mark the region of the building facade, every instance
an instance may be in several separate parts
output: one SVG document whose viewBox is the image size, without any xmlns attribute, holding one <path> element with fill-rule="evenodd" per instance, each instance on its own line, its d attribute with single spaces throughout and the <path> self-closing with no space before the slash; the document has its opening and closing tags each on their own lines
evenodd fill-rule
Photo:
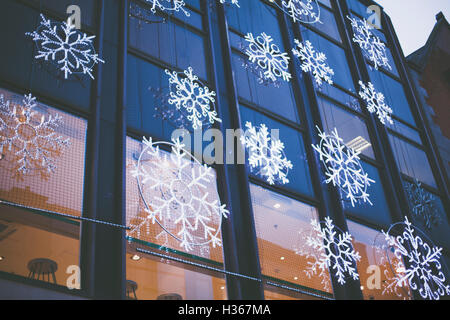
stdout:
<svg viewBox="0 0 450 320">
<path fill-rule="evenodd" d="M 410 283 L 399 288 L 394 279 L 410 267 L 406 260 L 390 255 L 382 230 L 398 235 L 406 216 L 425 240 L 441 248 L 442 274 L 449 278 L 450 257 L 448 183 L 431 134 L 424 121 L 423 110 L 389 17 L 373 1 L 338 0 L 303 1 L 309 5 L 294 15 L 281 1 L 249 0 L 234 1 L 190 0 L 177 10 L 162 10 L 157 1 L 121 0 L 101 1 L 5 0 L 0 3 L 0 30 L 2 41 L 0 65 L 0 92 L 2 96 L 0 211 L 0 297 L 5 298 L 168 299 L 423 299 Z M 277 129 L 285 150 L 270 149 L 269 155 L 289 159 L 288 182 L 275 172 L 275 182 L 268 178 L 273 167 L 259 169 L 238 161 L 242 147 L 233 130 L 246 129 L 248 122 L 259 129 Z M 339 175 L 339 183 L 348 178 L 358 194 L 354 203 L 347 187 L 326 182 L 330 177 L 322 152 L 320 132 L 331 134 L 337 129 L 341 149 L 329 151 L 354 174 L 366 173 L 370 180 Z M 385 61 L 366 54 L 355 41 L 351 18 L 362 23 L 366 18 L 377 26 L 370 31 L 386 46 Z M 360 82 L 373 84 L 393 110 L 392 122 L 369 111 L 360 93 Z M 304 67 L 298 53 L 307 43 L 326 56 L 325 64 L 333 70 L 332 81 L 326 81 L 330 71 L 314 76 Z M 81 29 L 67 39 L 76 42 L 78 34 L 96 35 L 89 47 L 89 38 L 69 53 L 62 23 L 68 11 L 81 19 Z M 320 235 L 330 218 L 337 233 L 350 234 L 353 239 L 321 249 Z M 216 113 L 202 114 L 210 123 L 195 131 L 186 113 L 194 103 L 215 108 Z M 180 145 L 171 141 L 176 129 L 184 129 L 183 143 L 192 145 L 191 154 L 180 156 Z M 251 62 L 247 53 L 257 48 L 269 49 Z M 63 58 L 72 62 L 73 75 L 60 68 Z M 36 31 L 46 35 L 48 42 L 25 33 Z M 82 51 L 87 49 L 99 55 L 86 57 Z M 358 257 L 348 258 L 343 252 L 358 252 Z M 360 152 L 358 162 L 352 157 L 351 149 Z M 180 94 L 188 78 L 191 89 Z M 323 263 L 324 254 L 331 259 L 330 267 Z M 225 157 L 225 165 L 210 160 Z M 310 221 L 322 221 L 317 231 Z M 344 267 L 342 276 L 332 266 Z M 63 55 L 42 54 L 43 49 Z M 199 90 L 208 87 L 215 95 Z M 177 96 L 184 99 L 177 108 Z M 432 284 L 433 293 L 440 287 Z M 221 204 L 226 205 L 226 218 Z"/>
</svg>

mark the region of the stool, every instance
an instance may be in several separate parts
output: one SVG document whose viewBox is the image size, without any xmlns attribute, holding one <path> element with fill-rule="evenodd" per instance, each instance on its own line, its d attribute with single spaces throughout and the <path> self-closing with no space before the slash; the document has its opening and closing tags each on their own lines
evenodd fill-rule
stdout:
<svg viewBox="0 0 450 320">
<path fill-rule="evenodd" d="M 133 293 L 135 301 L 136 299 L 137 301 L 136 291 L 138 287 L 137 283 L 131 280 L 126 280 L 126 294 L 128 299 L 134 299 L 131 297 L 131 293 Z"/>
<path fill-rule="evenodd" d="M 47 275 L 47 282 L 50 282 L 50 274 L 52 275 L 53 283 L 56 284 L 56 278 L 55 273 L 58 267 L 56 262 L 52 260 L 44 258 L 39 258 L 29 261 L 27 266 L 29 270 L 28 278 L 33 279 L 40 280 L 42 275 L 42 281 L 45 281 L 45 275 Z"/>
</svg>

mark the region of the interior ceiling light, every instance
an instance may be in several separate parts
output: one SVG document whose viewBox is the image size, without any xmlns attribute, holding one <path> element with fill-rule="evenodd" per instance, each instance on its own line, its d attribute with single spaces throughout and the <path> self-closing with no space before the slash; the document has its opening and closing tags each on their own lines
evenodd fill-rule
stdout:
<svg viewBox="0 0 450 320">
<path fill-rule="evenodd" d="M 371 144 L 361 136 L 359 136 L 345 144 L 347 145 L 346 146 L 360 153 L 364 150 L 372 146 L 371 145 Z"/>
</svg>

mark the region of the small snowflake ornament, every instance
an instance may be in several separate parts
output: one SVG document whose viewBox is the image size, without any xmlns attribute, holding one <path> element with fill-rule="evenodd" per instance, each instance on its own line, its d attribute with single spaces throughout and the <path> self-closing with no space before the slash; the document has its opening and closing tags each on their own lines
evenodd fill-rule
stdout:
<svg viewBox="0 0 450 320">
<path fill-rule="evenodd" d="M 320 7 L 317 0 L 281 0 L 281 7 L 276 1 L 270 0 L 274 4 L 285 13 L 290 16 L 294 23 L 296 22 L 309 23 L 311 24 L 316 23 L 322 23 L 320 20 Z"/>
<path fill-rule="evenodd" d="M 288 82 L 291 78 L 288 68 L 290 59 L 287 53 L 282 53 L 277 45 L 273 44 L 273 39 L 265 33 L 263 33 L 255 38 L 252 33 L 248 33 L 244 39 L 248 42 L 248 47 L 245 53 L 246 53 L 252 63 L 256 63 L 261 70 L 260 73 L 267 79 L 274 81 L 280 78 Z"/>
<path fill-rule="evenodd" d="M 180 247 L 187 251 L 192 251 L 195 247 L 209 245 L 215 247 L 221 245 L 221 240 L 219 235 L 222 217 L 227 217 L 228 213 L 226 206 L 221 204 L 216 189 L 214 170 L 206 165 L 202 165 L 190 154 L 184 150 L 184 145 L 177 139 L 171 143 L 165 142 L 154 142 L 150 139 L 143 139 L 144 147 L 139 157 L 136 169 L 132 171 L 133 176 L 137 178 L 141 200 L 144 202 L 146 215 L 132 220 L 136 221 L 128 232 L 129 237 L 134 236 L 139 238 L 142 232 L 150 233 L 150 224 L 158 223 L 166 232 L 180 243 Z M 173 150 L 170 154 L 161 150 L 165 146 L 169 146 Z"/>
<path fill-rule="evenodd" d="M 325 219 L 324 227 L 321 226 L 321 223 L 314 219 L 311 221 L 312 229 L 316 232 L 316 236 L 309 236 L 307 239 L 307 244 L 320 252 L 320 257 L 315 261 L 314 267 L 324 271 L 328 269 L 336 275 L 338 281 L 341 285 L 345 284 L 347 275 L 351 277 L 354 281 L 360 278 L 354 264 L 361 259 L 360 254 L 352 249 L 352 236 L 347 232 L 343 233 L 336 230 L 332 220 L 328 216 Z"/>
<path fill-rule="evenodd" d="M 62 117 L 57 114 L 53 116 L 51 115 L 47 117 L 36 110 L 36 99 L 30 94 L 25 96 L 22 105 L 13 105 L 9 100 L 5 101 L 3 95 L 0 95 L 0 154 L 7 152 L 11 153 L 12 157 L 17 164 L 16 169 L 18 174 L 25 175 L 30 173 L 34 170 L 40 171 L 44 170 L 48 173 L 54 172 L 56 168 L 55 160 L 54 158 L 59 156 L 64 149 L 70 145 L 69 139 L 65 139 L 56 133 L 55 130 L 63 124 Z"/>
<path fill-rule="evenodd" d="M 157 9 L 158 9 L 164 12 L 177 12 L 181 11 L 182 12 L 189 18 L 190 14 L 185 8 L 186 3 L 182 0 L 144 0 L 148 3 L 151 4 L 151 11 L 155 14 Z"/>
<path fill-rule="evenodd" d="M 277 181 L 279 181 L 283 184 L 290 183 L 287 178 L 288 170 L 293 168 L 292 163 L 284 156 L 284 144 L 278 139 L 269 136 L 269 131 L 265 124 L 262 124 L 258 130 L 253 126 L 251 122 L 246 122 L 247 131 L 241 138 L 241 143 L 245 146 L 248 151 L 249 155 L 248 159 L 250 167 L 253 169 L 258 169 L 258 174 L 263 177 L 265 177 L 268 183 L 272 185 Z"/>
<path fill-rule="evenodd" d="M 365 57 L 369 59 L 373 64 L 377 71 L 379 66 L 392 70 L 392 67 L 390 66 L 386 51 L 386 47 L 384 43 L 378 37 L 374 35 L 372 31 L 373 27 L 365 20 L 348 16 L 347 17 L 351 22 L 354 34 L 352 40 L 359 45 L 362 50 Z"/>
<path fill-rule="evenodd" d="M 442 254 L 442 249 L 429 244 L 416 234 L 418 229 L 413 226 L 405 216 L 404 229 L 400 235 L 394 236 L 390 234 L 392 227 L 386 232 L 382 231 L 390 249 L 393 250 L 397 259 L 405 261 L 405 266 L 401 273 L 397 273 L 395 279 L 396 285 L 401 288 L 409 286 L 410 290 L 418 291 L 420 295 L 423 299 L 438 300 L 442 297 L 450 295 L 450 287 L 442 269 L 442 264 L 441 260 Z"/>
<path fill-rule="evenodd" d="M 95 51 L 93 43 L 94 36 L 90 36 L 74 28 L 74 26 L 66 22 L 56 23 L 49 21 L 41 14 L 41 23 L 37 30 L 31 33 L 26 33 L 26 35 L 31 37 L 36 44 L 38 52 L 35 58 L 53 62 L 64 74 L 66 80 L 70 74 L 87 74 L 93 79 L 93 67 L 99 63 L 104 63 L 104 60 L 100 59 Z"/>
<path fill-rule="evenodd" d="M 293 54 L 298 57 L 303 61 L 301 67 L 304 72 L 308 72 L 312 73 L 314 77 L 316 82 L 320 86 L 323 80 L 330 84 L 334 84 L 331 78 L 334 74 L 334 72 L 325 62 L 327 59 L 324 53 L 320 52 L 316 52 L 310 41 L 306 40 L 305 44 L 301 43 L 298 39 L 294 39 L 297 48 L 292 49 Z"/>
<path fill-rule="evenodd" d="M 231 2 L 228 2 L 228 0 L 220 0 L 220 3 L 224 4 L 228 4 L 232 3 L 230 4 L 235 5 L 239 8 L 240 8 L 239 1 L 240 0 L 231 0 Z"/>
<path fill-rule="evenodd" d="M 367 108 L 370 113 L 376 113 L 379 119 L 382 124 L 386 124 L 386 122 L 392 124 L 394 123 L 391 117 L 393 111 L 390 107 L 385 104 L 385 98 L 382 93 L 375 90 L 374 85 L 370 82 L 366 85 L 362 81 L 358 81 L 361 89 L 359 92 L 360 97 L 366 101 Z"/>
<path fill-rule="evenodd" d="M 214 106 L 216 93 L 205 86 L 200 82 L 197 76 L 193 74 L 193 70 L 190 66 L 182 75 L 175 71 L 164 70 L 169 77 L 169 82 L 171 86 L 170 98 L 168 101 L 170 105 L 175 105 L 178 110 L 186 111 L 188 120 L 192 123 L 193 130 L 201 128 L 204 122 L 208 120 L 211 125 L 216 121 L 221 122 L 223 121 L 217 117 L 217 113 L 214 109 Z"/>
<path fill-rule="evenodd" d="M 346 146 L 343 140 L 339 137 L 336 127 L 331 135 L 323 132 L 317 127 L 321 140 L 319 145 L 312 145 L 315 151 L 319 153 L 320 159 L 323 163 L 326 169 L 325 173 L 328 178 L 324 181 L 328 184 L 331 183 L 339 188 L 340 192 L 345 196 L 345 198 L 350 200 L 353 207 L 360 200 L 367 202 L 372 205 L 367 190 L 371 183 L 376 182 L 369 178 L 367 173 L 365 173 L 361 165 L 359 155 L 360 153 Z"/>
<path fill-rule="evenodd" d="M 408 198 L 412 208 L 412 212 L 417 218 L 422 220 L 428 230 L 434 227 L 439 225 L 442 221 L 441 217 L 440 217 L 436 202 L 436 198 L 429 192 L 424 189 L 419 181 L 415 179 L 414 183 L 405 182 L 405 186 L 407 193 Z"/>
</svg>

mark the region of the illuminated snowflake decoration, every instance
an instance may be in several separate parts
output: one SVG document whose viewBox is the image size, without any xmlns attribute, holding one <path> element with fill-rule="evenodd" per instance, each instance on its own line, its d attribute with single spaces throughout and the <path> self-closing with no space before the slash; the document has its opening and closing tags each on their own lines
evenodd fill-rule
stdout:
<svg viewBox="0 0 450 320">
<path fill-rule="evenodd" d="M 405 186 L 407 193 L 408 198 L 412 208 L 412 212 L 415 216 L 423 221 L 427 229 L 431 229 L 435 226 L 439 225 L 442 221 L 440 217 L 438 209 L 436 203 L 436 199 L 431 193 L 426 191 L 418 180 L 414 180 L 416 181 L 412 184 L 405 182 Z"/>
<path fill-rule="evenodd" d="M 45 170 L 50 173 L 55 171 L 56 166 L 54 157 L 60 154 L 62 150 L 70 145 L 70 141 L 56 134 L 55 130 L 63 124 L 61 116 L 57 115 L 46 117 L 35 110 L 36 105 L 36 99 L 30 94 L 24 96 L 23 105 L 13 107 L 9 100 L 5 102 L 3 95 L 0 95 L 0 154 L 3 154 L 5 150 L 12 152 L 14 158 L 17 163 L 17 172 L 24 175 L 28 174 L 33 170 Z"/>
<path fill-rule="evenodd" d="M 416 235 L 416 230 L 405 216 L 404 229 L 401 235 L 395 236 L 389 235 L 392 228 L 383 233 L 387 242 L 397 258 L 404 261 L 407 266 L 405 266 L 404 272 L 396 274 L 395 281 L 397 286 L 402 287 L 410 286 L 411 290 L 418 291 L 420 295 L 423 299 L 438 300 L 442 297 L 450 294 L 450 286 L 447 282 L 442 269 L 442 265 L 440 260 L 442 255 L 442 248 L 431 246 L 425 241 L 420 236 Z"/>
<path fill-rule="evenodd" d="M 246 122 L 246 133 L 241 138 L 241 143 L 245 146 L 248 151 L 249 155 L 248 159 L 251 169 L 258 169 L 258 175 L 266 178 L 267 182 L 273 185 L 277 180 L 283 184 L 290 183 L 287 178 L 288 170 L 293 168 L 292 163 L 284 156 L 284 144 L 277 138 L 269 136 L 269 131 L 265 124 L 262 124 L 258 130 L 250 122 Z"/>
<path fill-rule="evenodd" d="M 165 142 L 153 142 L 144 138 L 143 142 L 144 148 L 139 157 L 136 168 L 132 173 L 137 179 L 141 198 L 145 206 L 146 216 L 138 218 L 139 222 L 131 226 L 128 236 L 136 235 L 139 239 L 143 228 L 149 234 L 150 224 L 158 223 L 168 234 L 180 242 L 180 247 L 190 252 L 197 246 L 203 246 L 210 244 L 214 247 L 221 245 L 221 240 L 219 236 L 222 217 L 227 217 L 228 211 L 225 205 L 221 205 L 217 192 L 211 193 L 210 190 L 215 190 L 215 175 L 212 168 L 201 164 L 190 154 L 184 150 L 184 146 L 179 140 L 175 140 L 171 143 Z M 170 153 L 160 150 L 161 146 L 169 146 L 173 152 Z M 198 241 L 200 236 L 203 241 Z"/>
<path fill-rule="evenodd" d="M 275 1 L 270 0 L 284 12 L 291 17 L 294 23 L 297 22 L 310 23 L 312 24 L 317 22 L 322 23 L 320 20 L 320 7 L 317 0 L 285 0 L 281 1 L 281 6 Z"/>
<path fill-rule="evenodd" d="M 322 252 L 320 248 L 316 248 L 310 247 L 307 243 L 308 238 L 317 238 L 317 233 L 314 229 L 310 228 L 307 230 L 301 231 L 299 232 L 300 236 L 299 247 L 294 248 L 294 252 L 298 255 L 304 257 L 307 261 L 307 268 L 303 270 L 306 276 L 310 279 L 314 277 L 318 277 L 320 279 L 323 290 L 328 292 L 332 290 L 330 277 L 327 269 L 319 269 L 320 257 Z"/>
<path fill-rule="evenodd" d="M 240 8 L 239 1 L 240 0 L 231 0 L 231 2 L 232 5 L 235 5 Z M 220 0 L 220 3 L 225 4 L 229 4 L 230 2 L 229 2 L 226 0 Z"/>
<path fill-rule="evenodd" d="M 329 270 L 334 272 L 340 284 L 342 285 L 346 283 L 346 277 L 349 276 L 356 280 L 360 278 L 354 264 L 361 259 L 360 254 L 352 249 L 352 236 L 347 232 L 343 233 L 336 230 L 332 220 L 328 216 L 325 219 L 325 225 L 322 229 L 321 223 L 314 219 L 311 222 L 312 228 L 318 234 L 315 236 L 309 236 L 307 239 L 307 244 L 314 249 L 319 250 L 320 254 L 319 258 L 313 263 L 313 269 L 319 269 L 323 271 Z"/>
<path fill-rule="evenodd" d="M 392 70 L 387 56 L 385 44 L 376 36 L 372 33 L 373 27 L 365 20 L 361 20 L 357 18 L 353 18 L 349 16 L 346 17 L 350 20 L 353 28 L 354 35 L 352 40 L 359 45 L 362 50 L 364 54 L 369 60 L 373 62 L 375 68 L 377 71 L 379 66 L 387 68 L 390 70 Z"/>
<path fill-rule="evenodd" d="M 324 53 L 320 52 L 316 52 L 310 41 L 306 40 L 305 44 L 301 43 L 298 39 L 294 39 L 297 48 L 292 49 L 293 54 L 301 59 L 302 63 L 301 67 L 304 72 L 312 73 L 314 77 L 316 82 L 320 86 L 323 80 L 330 84 L 334 84 L 331 77 L 334 75 L 334 72 L 325 62 L 327 59 Z"/>
<path fill-rule="evenodd" d="M 58 66 L 59 70 L 63 72 L 66 80 L 70 74 L 87 74 L 93 79 L 95 78 L 92 74 L 94 66 L 99 63 L 104 63 L 104 60 L 100 59 L 95 51 L 93 44 L 93 40 L 96 36 L 89 36 L 64 22 L 58 23 L 53 23 L 41 15 L 41 23 L 37 30 L 31 33 L 26 33 L 26 35 L 31 37 L 36 44 L 38 52 L 35 58 L 53 62 Z"/>
<path fill-rule="evenodd" d="M 359 93 L 360 97 L 366 101 L 367 108 L 370 113 L 376 113 L 379 119 L 382 124 L 386 124 L 386 122 L 393 124 L 393 121 L 391 117 L 393 111 L 390 107 L 385 104 L 385 98 L 382 93 L 375 90 L 374 85 L 370 82 L 366 85 L 361 81 L 359 81 L 360 87 L 361 89 Z"/>
<path fill-rule="evenodd" d="M 145 0 L 146 2 L 151 4 L 151 11 L 155 14 L 157 9 L 158 9 L 164 12 L 177 12 L 181 11 L 182 12 L 189 18 L 190 14 L 185 8 L 186 3 L 182 0 Z"/>
<path fill-rule="evenodd" d="M 321 140 L 319 145 L 312 145 L 315 151 L 319 152 L 320 158 L 326 169 L 325 173 L 327 177 L 325 181 L 327 184 L 331 183 L 335 186 L 339 187 L 340 192 L 345 198 L 350 200 L 353 207 L 360 200 L 367 202 L 372 205 L 367 190 L 371 183 L 376 182 L 369 178 L 367 173 L 365 173 L 361 165 L 359 155 L 360 153 L 346 146 L 343 140 L 339 137 L 336 127 L 331 135 L 323 132 L 317 127 Z"/>
<path fill-rule="evenodd" d="M 190 66 L 181 76 L 179 72 L 171 72 L 166 69 L 166 73 L 169 77 L 169 82 L 171 86 L 170 98 L 168 101 L 170 105 L 175 105 L 178 110 L 182 110 L 188 113 L 187 117 L 190 122 L 191 120 L 193 129 L 197 129 L 202 128 L 203 123 L 208 120 L 211 125 L 216 121 L 221 122 L 223 121 L 217 117 L 217 112 L 213 109 L 216 107 L 214 106 L 216 93 L 205 86 L 200 82 L 197 76 L 193 74 L 193 70 Z"/>
<path fill-rule="evenodd" d="M 248 33 L 244 39 L 248 42 L 248 47 L 245 53 L 246 53 L 251 63 L 256 63 L 261 70 L 260 72 L 263 77 L 272 81 L 276 81 L 278 77 L 286 81 L 291 80 L 291 75 L 288 70 L 289 62 L 289 57 L 287 53 L 281 53 L 281 52 L 278 46 L 272 43 L 273 39 L 265 33 L 263 33 L 255 38 L 252 33 Z"/>
</svg>

